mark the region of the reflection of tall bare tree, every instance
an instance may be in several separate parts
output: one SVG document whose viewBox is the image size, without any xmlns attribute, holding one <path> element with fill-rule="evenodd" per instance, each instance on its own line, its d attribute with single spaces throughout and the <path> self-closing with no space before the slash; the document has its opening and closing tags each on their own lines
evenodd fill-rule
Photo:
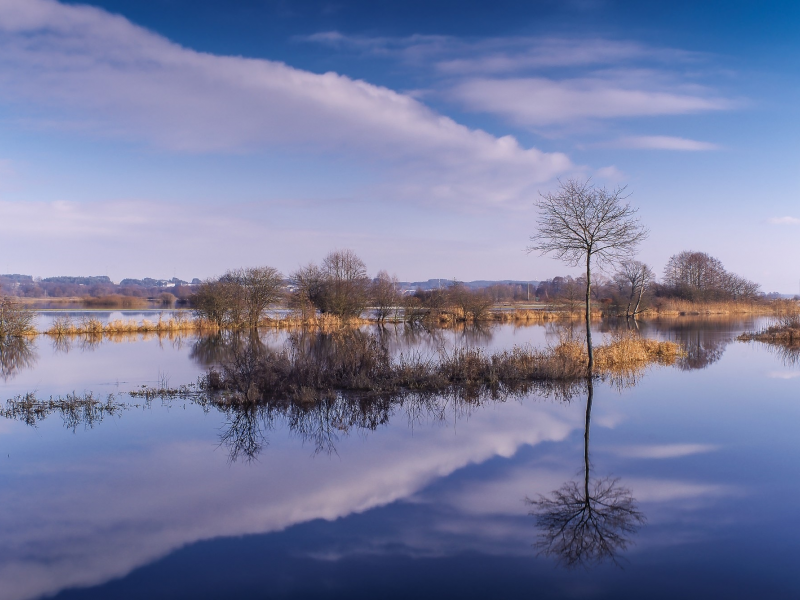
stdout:
<svg viewBox="0 0 800 600">
<path fill-rule="evenodd" d="M 5 381 L 12 379 L 23 369 L 32 368 L 35 364 L 38 358 L 35 350 L 35 345 L 30 339 L 21 337 L 5 337 L 0 337 L 0 376 Z"/>
<path fill-rule="evenodd" d="M 586 566 L 608 560 L 615 562 L 618 554 L 629 546 L 630 538 L 645 521 L 644 515 L 639 511 L 630 490 L 620 485 L 619 480 L 612 478 L 593 479 L 590 475 L 589 444 L 590 424 L 593 395 L 593 385 L 590 377 L 587 381 L 587 400 L 584 436 L 584 468 L 582 481 L 570 481 L 547 496 L 539 495 L 537 499 L 527 501 L 532 507 L 531 514 L 536 517 L 541 533 L 536 545 L 542 555 L 554 557 L 567 567 Z"/>
</svg>

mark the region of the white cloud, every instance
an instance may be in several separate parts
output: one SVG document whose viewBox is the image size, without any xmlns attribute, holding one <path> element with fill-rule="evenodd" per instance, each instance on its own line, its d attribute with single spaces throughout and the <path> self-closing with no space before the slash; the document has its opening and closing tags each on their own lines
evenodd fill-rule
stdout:
<svg viewBox="0 0 800 600">
<path fill-rule="evenodd" d="M 769 224 L 782 225 L 800 225 L 800 218 L 789 216 L 785 216 L 781 217 L 777 217 L 768 219 Z"/>
<path fill-rule="evenodd" d="M 767 374 L 767 378 L 778 379 L 782 379 L 787 380 L 796 378 L 800 377 L 800 371 L 772 371 Z"/>
<path fill-rule="evenodd" d="M 680 137 L 664 136 L 635 136 L 623 138 L 609 145 L 613 147 L 637 149 L 650 149 L 684 151 L 703 151 L 718 150 L 719 146 L 712 143 L 694 140 Z"/>
<path fill-rule="evenodd" d="M 597 169 L 595 173 L 597 177 L 608 180 L 614 182 L 618 182 L 622 181 L 626 179 L 626 175 L 615 166 L 611 165 Z"/>
<path fill-rule="evenodd" d="M 732 107 L 731 103 L 721 98 L 701 96 L 689 89 L 682 93 L 644 87 L 641 74 L 619 74 L 608 77 L 592 77 L 558 80 L 539 77 L 498 79 L 474 78 L 458 84 L 449 92 L 452 98 L 462 103 L 468 110 L 498 114 L 517 124 L 527 126 L 541 126 L 566 123 L 577 120 L 688 114 L 700 112 L 722 110 Z M 632 86 L 628 79 L 639 80 L 639 86 Z"/>
<path fill-rule="evenodd" d="M 631 478 L 626 480 L 626 484 L 631 488 L 637 500 L 644 502 L 669 502 L 706 497 L 724 496 L 740 492 L 731 486 L 718 484 L 709 484 L 675 480 L 643 479 Z"/>
<path fill-rule="evenodd" d="M 654 445 L 628 446 L 608 449 L 613 453 L 619 456 L 628 458 L 661 459 L 678 458 L 698 454 L 711 452 L 717 450 L 718 446 L 706 444 L 667 444 L 663 445 Z"/>
<path fill-rule="evenodd" d="M 567 155 L 523 148 L 513 136 L 499 137 L 463 126 L 434 111 L 408 95 L 333 73 L 315 74 L 273 61 L 207 54 L 184 48 L 121 18 L 92 7 L 63 5 L 51 0 L 4 0 L 0 5 L 0 96 L 18 108 L 31 103 L 38 111 L 27 116 L 34 123 L 54 123 L 100 135 L 139 140 L 178 152 L 241 152 L 265 147 L 339 154 L 343 152 L 372 160 L 388 159 L 395 165 L 406 163 L 418 167 L 421 181 L 430 187 L 434 181 L 445 186 L 466 180 L 477 185 L 472 195 L 479 199 L 484 191 L 506 199 L 531 184 L 544 182 L 572 168 Z"/>
</svg>

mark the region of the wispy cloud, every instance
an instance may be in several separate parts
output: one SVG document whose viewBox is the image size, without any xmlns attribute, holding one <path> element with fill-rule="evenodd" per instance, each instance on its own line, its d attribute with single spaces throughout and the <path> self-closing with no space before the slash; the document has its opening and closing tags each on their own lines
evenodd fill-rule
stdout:
<svg viewBox="0 0 800 600">
<path fill-rule="evenodd" d="M 531 78 L 486 79 L 471 79 L 458 84 L 450 92 L 451 97 L 462 104 L 468 110 L 498 114 L 520 125 L 531 126 L 541 126 L 566 123 L 577 120 L 688 114 L 729 109 L 732 103 L 722 98 L 629 86 L 625 82 L 609 78 L 594 77 L 562 80 L 535 77 Z"/>
<path fill-rule="evenodd" d="M 671 150 L 674 151 L 708 151 L 721 149 L 717 144 L 680 137 L 666 136 L 634 136 L 630 137 L 625 137 L 609 144 L 610 147 L 637 149 Z"/>
<path fill-rule="evenodd" d="M 776 225 L 800 225 L 800 218 L 789 216 L 785 216 L 781 217 L 776 217 L 768 219 L 768 223 Z"/>
<path fill-rule="evenodd" d="M 696 62 L 704 58 L 703 54 L 676 49 L 650 46 L 634 41 L 597 38 L 581 39 L 547 36 L 521 36 L 496 38 L 468 39 L 437 35 L 416 35 L 401 37 L 347 35 L 335 30 L 296 37 L 297 41 L 320 44 L 339 49 L 377 56 L 392 56 L 410 62 L 430 64 L 442 74 L 459 75 L 493 75 L 515 73 L 527 70 L 559 67 L 618 65 L 640 60 L 663 62 Z"/>
<path fill-rule="evenodd" d="M 572 125 L 580 121 L 687 114 L 732 109 L 740 104 L 695 83 L 705 67 L 712 63 L 711 55 L 672 48 L 654 46 L 636 41 L 596 38 L 582 39 L 547 36 L 525 36 L 498 38 L 468 39 L 444 36 L 373 37 L 348 35 L 331 30 L 297 39 L 306 42 L 324 44 L 340 51 L 375 57 L 389 57 L 413 66 L 417 74 L 426 72 L 431 81 L 429 93 L 435 93 L 469 111 L 497 114 L 516 125 L 535 127 Z M 659 136 L 629 140 L 631 147 L 682 150 L 709 150 L 717 148 L 712 144 Z M 692 75 L 686 75 L 686 65 L 692 65 Z"/>
</svg>

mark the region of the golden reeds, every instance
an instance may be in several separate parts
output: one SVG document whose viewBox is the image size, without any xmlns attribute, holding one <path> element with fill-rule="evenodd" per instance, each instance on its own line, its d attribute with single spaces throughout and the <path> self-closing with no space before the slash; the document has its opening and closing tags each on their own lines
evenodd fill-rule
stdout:
<svg viewBox="0 0 800 600">
<path fill-rule="evenodd" d="M 682 316 L 689 315 L 732 315 L 737 314 L 760 315 L 770 315 L 800 312 L 800 305 L 796 301 L 785 299 L 758 302 L 748 301 L 692 301 L 677 299 L 660 299 L 654 306 L 652 310 L 642 315 L 648 317 L 676 315 Z"/>
</svg>

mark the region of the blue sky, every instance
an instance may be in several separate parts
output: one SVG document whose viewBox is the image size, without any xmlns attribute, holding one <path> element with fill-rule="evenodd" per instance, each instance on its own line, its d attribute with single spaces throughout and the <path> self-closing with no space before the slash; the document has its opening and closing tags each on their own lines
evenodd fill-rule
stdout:
<svg viewBox="0 0 800 600">
<path fill-rule="evenodd" d="M 800 272 L 791 259 L 800 252 L 800 173 L 797 148 L 800 4 L 788 2 L 515 2 L 288 2 L 245 0 L 112 0 L 83 3 L 48 0 L 0 0 L 0 272 L 203 278 L 237 266 L 268 264 L 287 272 L 336 248 L 351 247 L 363 257 L 372 273 L 384 268 L 404 279 L 543 279 L 569 271 L 558 262 L 523 252 L 536 223 L 537 193 L 554 189 L 558 178 L 591 177 L 599 186 L 626 186 L 651 233 L 639 256 L 660 272 L 670 255 L 686 249 L 703 250 L 721 259 L 728 269 L 761 283 L 765 291 L 798 292 Z"/>
</svg>

